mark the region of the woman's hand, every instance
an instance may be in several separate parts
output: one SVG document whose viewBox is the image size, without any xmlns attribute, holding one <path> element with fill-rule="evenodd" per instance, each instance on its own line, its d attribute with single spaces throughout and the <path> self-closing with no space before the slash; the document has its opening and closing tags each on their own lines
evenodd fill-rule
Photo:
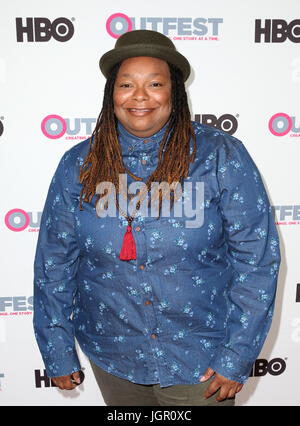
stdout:
<svg viewBox="0 0 300 426">
<path fill-rule="evenodd" d="M 223 401 L 223 400 L 228 398 L 232 398 L 243 388 L 243 384 L 228 379 L 221 375 L 217 373 L 209 367 L 199 381 L 204 382 L 208 380 L 215 374 L 215 376 L 210 384 L 207 389 L 203 396 L 204 399 L 211 397 L 220 387 L 220 391 L 217 396 L 216 399 L 217 402 Z"/>
<path fill-rule="evenodd" d="M 78 383 L 79 385 L 81 382 L 79 374 L 79 371 L 78 371 L 72 374 L 56 377 L 51 378 L 55 385 L 59 387 L 59 389 L 64 390 L 70 390 L 75 389 Z M 77 384 L 74 383 L 73 382 L 71 376 L 73 376 L 73 378 Z"/>
</svg>

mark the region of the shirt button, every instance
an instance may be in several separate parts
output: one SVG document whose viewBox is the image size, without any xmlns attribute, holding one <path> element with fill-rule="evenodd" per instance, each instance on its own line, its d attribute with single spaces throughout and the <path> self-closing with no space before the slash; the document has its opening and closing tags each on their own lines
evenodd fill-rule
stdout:
<svg viewBox="0 0 300 426">
<path fill-rule="evenodd" d="M 153 339 L 157 338 L 156 337 L 156 334 L 152 334 L 151 337 Z"/>
<path fill-rule="evenodd" d="M 150 141 L 147 139 L 145 139 L 144 142 L 146 144 Z"/>
<path fill-rule="evenodd" d="M 139 267 L 142 271 L 145 267 L 145 265 L 140 265 Z"/>
<path fill-rule="evenodd" d="M 132 151 L 133 147 L 132 149 L 132 146 L 129 146 L 129 150 Z"/>
<path fill-rule="evenodd" d="M 140 231 L 140 227 L 138 225 L 135 229 L 135 231 L 139 232 Z"/>
<path fill-rule="evenodd" d="M 145 300 L 145 305 L 148 306 L 149 306 L 151 302 L 148 300 L 146 302 Z"/>
<path fill-rule="evenodd" d="M 142 160 L 141 162 L 143 165 L 147 164 L 147 161 L 146 160 Z"/>
</svg>

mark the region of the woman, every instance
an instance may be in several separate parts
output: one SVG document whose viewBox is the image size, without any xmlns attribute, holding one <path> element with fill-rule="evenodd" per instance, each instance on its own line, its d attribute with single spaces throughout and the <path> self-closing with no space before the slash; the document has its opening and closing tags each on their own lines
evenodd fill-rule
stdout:
<svg viewBox="0 0 300 426">
<path fill-rule="evenodd" d="M 190 73 L 190 65 L 166 36 L 153 31 L 139 30 L 126 33 L 119 38 L 114 49 L 106 53 L 100 60 L 100 68 L 107 79 L 102 110 L 91 138 L 75 146 L 64 154 L 51 183 L 42 217 L 35 261 L 35 333 L 49 375 L 60 389 L 73 389 L 79 381 L 80 366 L 74 345 L 74 336 L 89 359 L 106 405 L 234 405 L 234 397 L 241 389 L 263 344 L 271 324 L 280 260 L 279 241 L 268 198 L 259 173 L 242 142 L 223 132 L 191 121 L 184 84 Z"/>
</svg>

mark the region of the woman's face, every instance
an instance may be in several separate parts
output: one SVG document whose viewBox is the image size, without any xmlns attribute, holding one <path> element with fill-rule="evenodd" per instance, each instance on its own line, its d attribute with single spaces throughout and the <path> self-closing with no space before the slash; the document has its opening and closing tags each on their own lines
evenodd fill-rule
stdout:
<svg viewBox="0 0 300 426">
<path fill-rule="evenodd" d="M 115 83 L 113 98 L 115 115 L 128 132 L 139 137 L 148 137 L 159 131 L 169 119 L 171 112 L 171 83 L 169 67 L 167 63 L 161 59 L 149 57 L 135 57 L 124 60 L 119 69 Z"/>
</svg>

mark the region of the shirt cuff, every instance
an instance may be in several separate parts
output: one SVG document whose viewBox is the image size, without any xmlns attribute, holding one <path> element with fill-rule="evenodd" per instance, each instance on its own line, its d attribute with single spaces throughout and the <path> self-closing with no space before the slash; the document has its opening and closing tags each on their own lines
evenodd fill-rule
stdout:
<svg viewBox="0 0 300 426">
<path fill-rule="evenodd" d="M 217 373 L 231 380 L 242 383 L 246 382 L 249 376 L 253 366 L 253 361 L 241 359 L 240 355 L 235 352 L 231 349 L 223 346 L 220 346 L 216 354 L 212 359 L 210 363 L 210 367 Z"/>
<path fill-rule="evenodd" d="M 81 368 L 77 353 L 75 349 L 71 349 L 58 358 L 57 356 L 51 356 L 47 355 L 47 358 L 43 356 L 43 360 L 45 365 L 46 371 L 48 377 L 58 377 L 68 375 L 80 370 Z"/>
</svg>

